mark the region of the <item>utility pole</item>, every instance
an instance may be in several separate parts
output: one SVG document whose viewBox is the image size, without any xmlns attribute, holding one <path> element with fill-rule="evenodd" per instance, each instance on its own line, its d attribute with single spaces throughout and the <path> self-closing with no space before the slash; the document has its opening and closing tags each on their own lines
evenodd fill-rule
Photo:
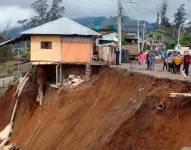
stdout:
<svg viewBox="0 0 191 150">
<path fill-rule="evenodd" d="M 119 64 L 121 64 L 122 49 L 122 11 L 123 9 L 122 4 L 122 0 L 118 0 L 118 47 L 120 52 L 119 59 Z"/>
<path fill-rule="evenodd" d="M 144 50 L 144 45 L 145 33 L 145 23 L 144 21 L 143 28 L 143 33 L 142 46 L 141 52 L 145 51 Z"/>
<path fill-rule="evenodd" d="M 138 43 L 138 51 L 140 54 L 140 22 L 138 18 L 138 26 L 137 31 Z"/>
<path fill-rule="evenodd" d="M 180 41 L 181 31 L 182 25 L 179 26 L 178 37 L 178 41 L 177 44 L 179 50 L 180 48 Z"/>
<path fill-rule="evenodd" d="M 175 36 L 175 25 L 173 23 L 173 39 Z"/>
</svg>

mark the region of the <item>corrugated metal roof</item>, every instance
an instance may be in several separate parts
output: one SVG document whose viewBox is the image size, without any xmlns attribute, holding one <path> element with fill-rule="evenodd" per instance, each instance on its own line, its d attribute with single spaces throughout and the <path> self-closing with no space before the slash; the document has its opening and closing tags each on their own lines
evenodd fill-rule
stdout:
<svg viewBox="0 0 191 150">
<path fill-rule="evenodd" d="M 23 36 L 25 35 L 21 36 L 5 41 L 0 43 L 0 47 L 11 44 L 15 44 L 15 43 L 28 40 L 30 38 L 27 36 Z"/>
<path fill-rule="evenodd" d="M 77 35 L 92 36 L 90 35 L 96 36 L 100 36 L 100 34 L 78 23 L 68 18 L 65 17 L 52 21 L 34 28 L 27 30 L 23 32 L 20 33 L 26 35 L 26 34 L 30 35 L 34 34 L 47 35 Z"/>
<path fill-rule="evenodd" d="M 118 41 L 117 37 L 117 33 L 115 32 L 116 33 L 111 33 L 103 35 L 101 39 L 101 40 L 112 41 Z"/>
<path fill-rule="evenodd" d="M 13 41 L 15 40 L 13 39 L 9 40 L 8 40 L 0 43 L 0 47 L 1 47 L 8 44 Z"/>
</svg>

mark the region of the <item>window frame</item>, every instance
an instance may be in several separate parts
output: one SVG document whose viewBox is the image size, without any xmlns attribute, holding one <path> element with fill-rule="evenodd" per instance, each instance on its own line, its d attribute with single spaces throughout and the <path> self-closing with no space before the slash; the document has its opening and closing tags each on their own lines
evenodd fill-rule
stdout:
<svg viewBox="0 0 191 150">
<path fill-rule="evenodd" d="M 53 44 L 52 43 L 54 42 L 50 41 L 41 41 L 41 43 L 40 44 L 42 45 L 40 45 L 41 49 L 53 49 Z"/>
</svg>

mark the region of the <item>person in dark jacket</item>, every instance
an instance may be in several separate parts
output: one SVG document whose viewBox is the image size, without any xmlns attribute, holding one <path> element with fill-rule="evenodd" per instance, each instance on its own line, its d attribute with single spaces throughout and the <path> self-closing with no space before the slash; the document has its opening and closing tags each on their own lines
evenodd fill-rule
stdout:
<svg viewBox="0 0 191 150">
<path fill-rule="evenodd" d="M 184 65 L 183 69 L 187 77 L 189 74 L 189 66 L 191 61 L 191 57 L 189 53 L 187 52 L 185 52 L 184 58 L 183 63 L 184 61 Z"/>
<path fill-rule="evenodd" d="M 149 58 L 150 56 L 150 52 L 146 55 L 147 65 L 147 70 L 149 70 L 150 66 L 150 62 Z"/>
<path fill-rule="evenodd" d="M 155 54 L 153 52 L 149 55 L 148 59 L 150 63 L 149 69 L 150 71 L 154 71 L 155 69 Z"/>
<path fill-rule="evenodd" d="M 116 65 L 119 65 L 119 63 L 120 51 L 118 47 L 115 51 L 116 57 Z"/>
</svg>

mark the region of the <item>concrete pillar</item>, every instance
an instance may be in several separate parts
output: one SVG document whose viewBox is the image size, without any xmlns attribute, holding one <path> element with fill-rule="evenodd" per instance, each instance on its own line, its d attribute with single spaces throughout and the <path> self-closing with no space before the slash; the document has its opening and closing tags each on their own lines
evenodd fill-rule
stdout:
<svg viewBox="0 0 191 150">
<path fill-rule="evenodd" d="M 59 81 L 59 74 L 58 67 L 59 69 L 59 64 L 57 64 L 56 67 L 56 85 L 58 85 Z"/>
<path fill-rule="evenodd" d="M 63 81 L 63 75 L 62 64 L 60 64 L 60 80 L 59 81 L 61 85 Z"/>
<path fill-rule="evenodd" d="M 85 67 L 85 80 L 88 81 L 91 79 L 91 66 L 88 62 Z"/>
<path fill-rule="evenodd" d="M 38 101 L 40 106 L 41 106 L 43 102 L 43 92 L 44 78 L 44 72 L 43 68 L 38 66 L 37 69 L 37 78 L 38 90 L 38 94 L 36 99 L 37 103 Z"/>
</svg>

